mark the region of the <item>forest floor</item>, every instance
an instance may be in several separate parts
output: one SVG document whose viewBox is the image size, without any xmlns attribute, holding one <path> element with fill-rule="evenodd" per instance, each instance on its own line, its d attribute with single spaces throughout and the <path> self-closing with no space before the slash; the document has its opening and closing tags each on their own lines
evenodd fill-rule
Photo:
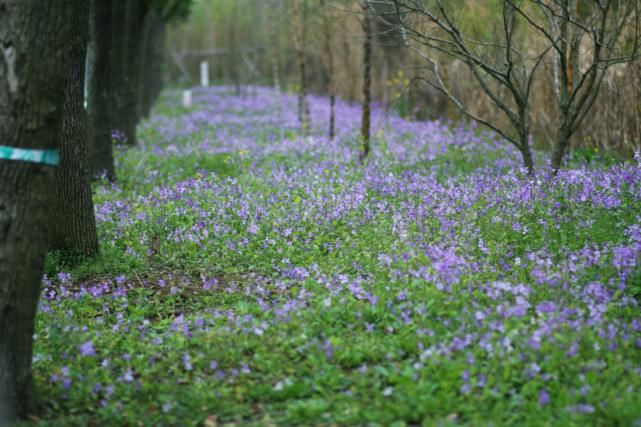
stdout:
<svg viewBox="0 0 641 427">
<path fill-rule="evenodd" d="M 325 135 L 329 104 L 325 98 L 311 97 L 312 135 L 304 138 L 297 132 L 296 97 L 250 87 L 243 96 L 234 96 L 227 87 L 194 91 L 194 107 L 182 108 L 177 94 L 165 94 L 152 117 L 139 128 L 140 147 L 117 152 L 117 181 L 95 186 L 96 212 L 102 253 L 97 259 L 71 262 L 51 253 L 48 258 L 38 318 L 33 361 L 42 426 L 279 425 L 641 425 L 641 165 L 637 162 L 618 164 L 593 152 L 578 155 L 555 179 L 547 175 L 539 152 L 540 173 L 532 179 L 523 174 L 518 153 L 493 135 L 472 127 L 453 127 L 444 123 L 407 121 L 379 110 L 374 111 L 372 153 L 364 168 L 358 164 L 360 108 L 340 101 L 337 107 L 337 138 L 330 142 Z"/>
</svg>

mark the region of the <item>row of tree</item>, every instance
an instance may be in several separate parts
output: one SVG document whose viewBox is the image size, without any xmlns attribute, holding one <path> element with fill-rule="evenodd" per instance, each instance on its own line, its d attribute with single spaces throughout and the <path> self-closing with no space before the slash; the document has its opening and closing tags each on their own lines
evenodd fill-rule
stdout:
<svg viewBox="0 0 641 427">
<path fill-rule="evenodd" d="M 0 0 L 0 144 L 11 149 L 60 150 L 60 166 L 0 159 L 0 422 L 27 415 L 32 407 L 31 354 L 35 315 L 44 258 L 48 247 L 71 256 L 93 256 L 99 249 L 89 180 L 98 175 L 114 180 L 113 139 L 136 146 L 136 125 L 147 116 L 161 89 L 161 65 L 165 27 L 169 21 L 187 16 L 191 0 L 58 0 L 49 3 L 36 0 Z M 609 69 L 638 59 L 641 39 L 639 0 L 527 0 L 492 0 L 498 17 L 491 32 L 480 33 L 467 27 L 456 12 L 465 0 L 360 0 L 349 10 L 357 12 L 362 45 L 362 162 L 369 153 L 370 109 L 374 40 L 395 39 L 397 49 L 410 51 L 423 61 L 414 76 L 448 97 L 466 116 L 493 129 L 520 150 L 527 170 L 534 171 L 530 141 L 532 117 L 531 106 L 535 76 L 544 68 L 550 71 L 556 97 L 555 142 L 551 157 L 551 168 L 558 171 L 571 139 L 594 105 Z M 464 65 L 495 109 L 503 113 L 507 120 L 502 124 L 474 111 L 453 91 L 453 81 L 443 72 L 442 57 L 450 57 Z M 307 1 L 290 1 L 294 44 L 300 78 L 299 116 L 303 133 L 308 132 L 311 120 L 306 98 L 309 69 L 305 52 Z M 330 96 L 329 138 L 334 136 L 333 105 L 337 82 L 330 14 L 350 1 L 318 2 L 325 31 L 323 69 Z M 272 63 L 275 85 L 279 87 L 277 60 Z M 232 31 L 231 39 L 239 37 L 240 31 Z"/>
<path fill-rule="evenodd" d="M 362 0 L 360 6 L 361 18 L 360 22 L 363 36 L 363 55 L 362 68 L 363 72 L 361 130 L 362 148 L 358 158 L 362 164 L 370 153 L 371 106 L 372 99 L 371 82 L 373 31 L 373 20 L 368 0 Z M 307 100 L 308 88 L 306 67 L 304 20 L 300 13 L 298 0 L 292 0 L 292 11 L 293 21 L 292 25 L 294 42 L 300 74 L 300 89 L 298 93 L 298 116 L 303 135 L 306 135 L 311 125 L 311 116 Z M 326 0 L 320 0 L 320 9 L 322 13 L 323 25 L 325 36 L 324 52 L 325 56 L 325 69 L 330 106 L 329 111 L 329 127 L 328 131 L 329 139 L 333 140 L 335 133 L 335 75 L 331 38 L 330 21 Z M 274 83 L 278 94 L 280 91 L 277 65 L 273 70 Z"/>
<path fill-rule="evenodd" d="M 186 25 L 175 27 L 169 32 L 168 49 L 179 61 L 184 72 L 170 64 L 176 78 L 182 76 L 189 82 L 189 72 L 205 57 L 213 58 L 212 79 L 232 83 L 238 88 L 245 84 L 267 84 L 274 80 L 291 91 L 335 94 L 351 101 L 363 100 L 365 50 L 364 17 L 369 16 L 371 96 L 406 117 L 422 119 L 446 118 L 454 120 L 474 116 L 492 125 L 522 151 L 525 164 L 532 168 L 532 141 L 539 147 L 557 151 L 552 165 L 556 169 L 571 145 L 609 148 L 626 157 L 641 147 L 641 109 L 629 107 L 641 101 L 641 61 L 634 61 L 638 56 L 639 0 L 440 0 L 369 0 L 364 13 L 362 0 L 265 0 L 239 15 L 237 2 L 226 0 L 211 0 L 195 4 L 197 11 Z M 305 80 L 300 77 L 301 58 L 304 59 Z"/>
<path fill-rule="evenodd" d="M 440 0 L 362 0 L 363 74 L 362 122 L 361 131 L 363 142 L 361 161 L 368 155 L 370 148 L 369 140 L 371 89 L 372 40 L 375 21 L 379 34 L 395 33 L 402 42 L 402 47 L 418 54 L 424 61 L 414 79 L 423 81 L 443 94 L 467 117 L 495 131 L 521 152 L 524 166 L 533 175 L 535 167 L 531 149 L 532 95 L 534 79 L 546 61 L 550 61 L 556 104 L 555 135 L 550 160 L 550 168 L 556 175 L 570 146 L 570 139 L 587 117 L 611 68 L 641 58 L 641 13 L 639 0 L 604 0 L 589 2 L 578 0 L 562 0 L 551 2 L 540 0 L 502 0 L 495 5 L 500 11 L 496 29 L 491 35 L 474 34 L 458 17 L 457 8 L 463 3 Z M 471 75 L 495 109 L 502 112 L 507 120 L 506 125 L 473 112 L 452 90 L 453 82 L 447 79 L 441 67 L 443 55 L 459 61 L 467 67 Z M 304 55 L 302 51 L 297 0 L 294 0 L 294 35 L 301 73 L 299 116 L 304 131 L 309 125 L 309 115 L 305 101 L 307 90 Z M 333 69 L 331 49 L 327 41 L 327 76 L 329 91 L 333 97 Z M 333 135 L 333 100 L 330 96 L 330 139 Z M 328 20 L 325 4 L 321 1 L 323 17 Z"/>
<path fill-rule="evenodd" d="M 39 0 L 0 0 L 0 143 L 8 150 L 52 150 L 59 151 L 59 167 L 30 161 L 0 159 L 0 425 L 28 415 L 34 408 L 31 362 L 34 322 L 46 252 L 49 248 L 70 256 L 93 256 L 99 251 L 90 181 L 99 174 L 115 180 L 112 141 L 115 136 L 130 145 L 136 145 L 136 126 L 140 119 L 147 116 L 161 89 L 161 64 L 165 27 L 169 21 L 188 15 L 191 0 L 60 0 L 44 2 Z"/>
</svg>

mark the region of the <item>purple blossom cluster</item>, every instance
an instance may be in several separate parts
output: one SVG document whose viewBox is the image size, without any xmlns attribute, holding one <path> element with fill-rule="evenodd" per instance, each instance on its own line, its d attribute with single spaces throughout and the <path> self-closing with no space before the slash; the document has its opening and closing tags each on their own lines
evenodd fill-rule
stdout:
<svg viewBox="0 0 641 427">
<path fill-rule="evenodd" d="M 485 365 L 516 366 L 524 381 L 539 382 L 531 400 L 543 408 L 555 403 L 564 369 L 571 365 L 575 372 L 614 375 L 608 367 L 615 360 L 621 361 L 620 381 L 630 381 L 630 393 L 640 392 L 641 317 L 638 297 L 641 290 L 641 163 L 635 162 L 605 168 L 582 166 L 567 168 L 553 178 L 544 169 L 532 178 L 519 167 L 519 154 L 495 136 L 470 126 L 453 126 L 445 122 L 409 122 L 374 108 L 373 156 L 364 168 L 356 168 L 359 106 L 337 102 L 337 138 L 330 142 L 324 134 L 329 109 L 325 98 L 310 96 L 313 135 L 304 138 L 297 135 L 296 98 L 264 88 L 252 88 L 246 97 L 231 96 L 225 87 L 194 91 L 195 109 L 178 116 L 156 115 L 143 126 L 140 152 L 123 156 L 158 156 L 172 163 L 186 156 L 228 155 L 228 162 L 244 170 L 236 177 L 209 171 L 138 192 L 113 186 L 103 188 L 95 210 L 103 247 L 118 248 L 143 264 L 148 257 L 154 232 L 162 237 L 160 261 L 170 264 L 178 257 L 188 269 L 218 264 L 222 270 L 247 266 L 244 276 L 230 279 L 223 274 L 162 274 L 157 277 L 120 277 L 80 282 L 62 272 L 54 279 L 45 278 L 38 335 L 43 336 L 61 329 L 78 343 L 58 356 L 72 364 L 77 356 L 100 366 L 118 387 L 139 387 L 151 380 L 120 345 L 132 333 L 141 349 L 155 349 L 143 366 L 166 366 L 177 359 L 169 376 L 173 382 L 198 381 L 233 384 L 241 378 L 251 378 L 262 368 L 251 356 L 234 360 L 195 344 L 209 341 L 232 347 L 251 340 L 289 340 L 299 355 L 315 354 L 327 364 L 340 364 L 350 350 L 350 342 L 329 337 L 329 317 L 347 311 L 338 321 L 344 334 L 366 336 L 384 346 L 394 337 L 411 337 L 416 347 L 358 364 L 354 375 L 370 375 L 370 365 L 409 363 L 417 380 L 432 368 L 457 361 L 464 365 L 456 379 L 458 394 L 474 396 L 486 389 L 498 396 L 498 367 L 482 371 Z M 177 303 L 186 298 L 204 300 L 196 309 L 157 313 L 137 311 L 153 294 Z M 594 401 L 586 381 L 564 406 L 569 414 L 590 414 L 606 403 Z M 92 306 L 92 324 L 84 324 L 69 307 L 72 301 Z M 107 386 L 95 383 L 95 393 L 105 405 L 113 398 L 113 384 Z M 51 376 L 51 382 L 72 388 L 72 379 L 67 368 Z M 278 393 L 292 384 L 284 370 L 272 389 Z M 399 394 L 401 389 L 387 384 L 380 392 L 389 399 Z M 459 165 L 477 161 L 480 155 L 487 160 L 466 173 Z M 157 176 L 150 172 L 146 179 L 152 185 Z"/>
</svg>

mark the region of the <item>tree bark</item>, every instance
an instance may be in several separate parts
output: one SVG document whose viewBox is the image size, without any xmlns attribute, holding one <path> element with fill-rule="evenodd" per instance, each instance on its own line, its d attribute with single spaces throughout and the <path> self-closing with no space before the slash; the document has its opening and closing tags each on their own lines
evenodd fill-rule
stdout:
<svg viewBox="0 0 641 427">
<path fill-rule="evenodd" d="M 535 174 L 535 170 L 532 152 L 530 142 L 530 116 L 527 104 L 518 107 L 519 109 L 519 117 L 517 131 L 518 129 L 519 141 L 518 147 L 522 155 L 523 162 L 529 176 L 533 176 Z"/>
<path fill-rule="evenodd" d="M 88 123 L 89 139 L 89 158 L 91 178 L 104 174 L 112 182 L 115 178 L 115 173 L 112 140 L 112 131 L 114 127 L 114 118 L 111 114 L 114 100 L 118 95 L 116 89 L 112 90 L 112 78 L 114 65 L 110 55 L 112 43 L 111 31 L 112 27 L 112 7 L 111 2 L 104 0 L 91 0 L 90 6 L 89 29 L 90 33 L 89 40 L 90 60 L 89 73 Z"/>
<path fill-rule="evenodd" d="M 239 3 L 234 1 L 231 23 L 229 27 L 229 45 L 230 53 L 229 58 L 232 69 L 232 74 L 236 97 L 241 95 L 242 69 L 242 51 L 244 48 L 244 43 L 240 40 L 239 9 Z"/>
<path fill-rule="evenodd" d="M 56 177 L 56 185 L 49 229 L 49 242 L 51 250 L 59 250 L 68 255 L 94 256 L 98 251 L 98 243 L 92 196 L 89 177 L 87 141 L 87 114 L 84 108 L 84 83 L 88 35 L 89 4 L 84 0 L 73 0 L 74 6 L 72 20 L 68 70 L 64 99 L 62 129 L 60 141 L 60 163 Z"/>
<path fill-rule="evenodd" d="M 298 99 L 298 114 L 303 134 L 307 136 L 310 126 L 310 116 L 309 107 L 307 101 L 307 86 L 306 67 L 305 54 L 303 42 L 303 24 L 299 9 L 298 0 L 294 0 L 292 11 L 294 22 L 294 39 L 300 73 L 301 83 Z"/>
<path fill-rule="evenodd" d="M 153 42 L 153 58 L 150 70 L 150 86 L 149 111 L 151 111 L 151 107 L 155 104 L 163 88 L 162 69 L 164 50 L 165 33 L 166 23 L 164 18 L 160 18 L 157 22 L 154 29 Z"/>
<path fill-rule="evenodd" d="M 54 186 L 55 168 L 47 165 L 17 161 L 0 160 L 0 425 L 7 424 L 17 418 L 24 418 L 34 410 L 31 363 L 35 317 L 47 245 L 47 229 L 50 204 Z M 70 28 L 71 1 L 67 0 L 45 2 L 38 0 L 0 0 L 0 140 L 3 145 L 26 149 L 57 149 L 59 141 Z"/>
<path fill-rule="evenodd" d="M 129 137 L 130 130 L 128 129 L 126 124 L 128 120 L 124 115 L 126 91 L 126 68 L 127 64 L 126 59 L 126 37 L 125 26 L 128 0 L 113 0 L 109 2 L 111 7 L 109 32 L 111 36 L 109 65 L 110 63 L 110 113 L 112 120 L 112 133 L 122 134 L 125 138 Z M 104 0 L 94 0 L 99 2 Z"/>
<path fill-rule="evenodd" d="M 139 99 L 138 104 L 140 118 L 148 118 L 159 91 L 158 87 L 163 86 L 160 82 L 161 76 L 162 52 L 162 43 L 164 36 L 164 23 L 162 18 L 156 11 L 150 11 L 145 19 L 145 34 L 143 38 L 142 52 L 143 62 L 140 68 L 140 73 L 138 85 L 138 95 Z"/>
<path fill-rule="evenodd" d="M 327 64 L 328 91 L 330 100 L 329 129 L 329 140 L 332 141 L 335 135 L 335 109 L 336 87 L 334 73 L 334 60 L 332 48 L 331 30 L 329 23 L 330 18 L 329 18 L 325 0 L 321 0 L 321 6 L 323 10 L 323 27 L 325 35 L 325 48 Z"/>
<path fill-rule="evenodd" d="M 126 36 L 125 41 L 126 45 L 125 50 L 125 68 L 124 93 L 124 108 L 121 115 L 127 140 L 127 144 L 131 146 L 137 145 L 136 128 L 140 118 L 138 104 L 139 78 L 143 64 L 144 23 L 147 12 L 147 2 L 144 0 L 128 0 L 125 21 Z"/>
<path fill-rule="evenodd" d="M 361 136 L 363 145 L 360 159 L 362 163 L 368 155 L 370 150 L 370 146 L 371 94 L 371 66 L 372 44 L 372 39 L 371 22 L 368 13 L 368 5 L 367 0 L 364 0 L 362 7 L 364 14 L 363 18 L 364 46 L 363 75 L 363 93 L 362 116 Z"/>
<path fill-rule="evenodd" d="M 282 119 L 282 107 L 279 58 L 279 52 L 280 52 L 278 40 L 275 28 L 275 22 L 278 22 L 279 17 L 282 12 L 279 8 L 280 4 L 280 0 L 273 0 L 270 4 L 270 13 L 267 19 L 267 28 L 268 30 L 271 60 L 272 75 L 274 92 L 275 92 L 275 101 L 276 117 L 280 122 Z M 279 137 L 282 141 L 284 134 L 283 127 L 279 127 Z"/>
<path fill-rule="evenodd" d="M 137 88 L 137 116 L 141 119 L 148 116 L 147 103 L 149 84 L 148 78 L 149 74 L 149 69 L 151 65 L 152 49 L 152 35 L 154 20 L 156 15 L 154 11 L 151 11 L 145 16 L 143 25 L 141 47 L 140 51 L 141 61 L 139 68 L 136 82 Z"/>
<path fill-rule="evenodd" d="M 561 128 L 557 132 L 555 143 L 553 149 L 551 160 L 551 167 L 554 175 L 557 174 L 562 165 L 563 159 L 566 153 L 569 143 L 570 135 L 565 129 Z"/>
<path fill-rule="evenodd" d="M 141 0 L 114 0 L 112 4 L 111 29 L 111 82 L 112 94 L 111 111 L 113 120 L 112 124 L 120 141 L 132 146 L 136 145 L 136 126 L 137 122 L 136 109 L 135 86 L 137 82 L 136 72 L 139 62 L 135 57 L 138 53 L 136 38 L 140 34 L 138 17 L 141 9 L 140 4 Z"/>
<path fill-rule="evenodd" d="M 527 136 L 524 143 L 522 138 L 521 143 L 521 152 L 523 161 L 528 173 L 530 176 L 534 175 L 534 165 L 532 153 Z"/>
</svg>

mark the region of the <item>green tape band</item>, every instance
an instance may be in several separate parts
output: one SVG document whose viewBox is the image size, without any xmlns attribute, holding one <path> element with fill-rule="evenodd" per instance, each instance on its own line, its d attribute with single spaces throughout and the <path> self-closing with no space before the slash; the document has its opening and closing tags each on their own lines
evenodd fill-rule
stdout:
<svg viewBox="0 0 641 427">
<path fill-rule="evenodd" d="M 53 149 L 47 150 L 26 149 L 4 146 L 0 146 L 0 159 L 29 162 L 54 166 L 58 166 L 60 158 L 58 150 Z"/>
</svg>

